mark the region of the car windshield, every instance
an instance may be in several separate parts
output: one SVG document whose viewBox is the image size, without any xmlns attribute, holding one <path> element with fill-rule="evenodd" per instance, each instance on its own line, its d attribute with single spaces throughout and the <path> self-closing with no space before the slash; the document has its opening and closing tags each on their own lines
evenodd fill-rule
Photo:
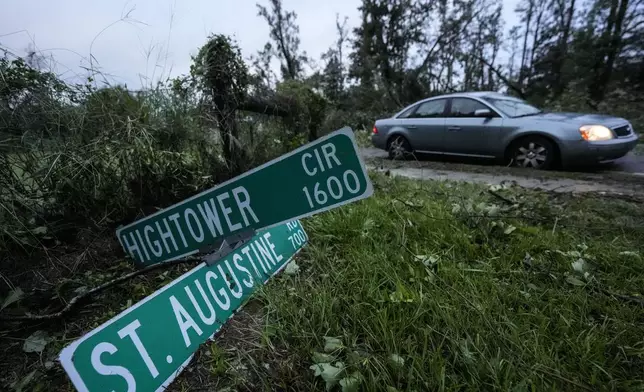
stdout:
<svg viewBox="0 0 644 392">
<path fill-rule="evenodd" d="M 485 96 L 484 99 L 508 116 L 514 118 L 528 116 L 538 114 L 542 112 L 541 110 L 520 99 L 508 97 Z"/>
</svg>

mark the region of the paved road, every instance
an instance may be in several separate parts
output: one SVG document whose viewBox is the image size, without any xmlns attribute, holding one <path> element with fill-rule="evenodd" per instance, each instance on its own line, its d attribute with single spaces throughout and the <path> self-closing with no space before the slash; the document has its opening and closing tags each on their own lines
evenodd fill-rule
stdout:
<svg viewBox="0 0 644 392">
<path fill-rule="evenodd" d="M 634 173 L 644 173 L 644 155 L 636 155 L 631 153 L 616 161 L 608 167 L 608 170 L 616 171 L 620 171 Z"/>
<path fill-rule="evenodd" d="M 632 153 L 612 163 L 589 168 L 577 169 L 574 171 L 585 171 L 592 172 L 613 171 L 633 173 L 644 173 L 644 155 L 636 155 Z M 385 151 L 374 148 L 361 148 L 360 151 L 361 155 L 365 158 L 386 158 L 387 154 Z M 423 160 L 429 160 L 455 162 L 464 162 L 471 163 L 471 160 L 455 159 L 451 157 L 448 159 L 439 156 L 437 157 L 423 157 Z M 476 164 L 489 165 L 494 164 L 489 162 L 479 160 L 475 160 Z"/>
</svg>

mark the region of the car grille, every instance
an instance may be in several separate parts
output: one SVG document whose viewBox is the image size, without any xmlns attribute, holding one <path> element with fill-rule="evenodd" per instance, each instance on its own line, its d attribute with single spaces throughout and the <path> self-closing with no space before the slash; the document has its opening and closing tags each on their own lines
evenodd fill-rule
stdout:
<svg viewBox="0 0 644 392">
<path fill-rule="evenodd" d="M 613 128 L 613 130 L 618 137 L 620 137 L 627 136 L 631 134 L 631 129 L 630 125 L 625 125 L 619 127 Z"/>
</svg>

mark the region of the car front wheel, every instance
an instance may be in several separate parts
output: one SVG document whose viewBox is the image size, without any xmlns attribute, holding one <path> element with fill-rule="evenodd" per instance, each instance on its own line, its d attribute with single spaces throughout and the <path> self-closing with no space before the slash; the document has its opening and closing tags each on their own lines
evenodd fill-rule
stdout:
<svg viewBox="0 0 644 392">
<path fill-rule="evenodd" d="M 531 136 L 519 140 L 512 145 L 511 154 L 512 163 L 514 166 L 541 169 L 547 169 L 551 167 L 555 160 L 555 156 L 556 152 L 553 143 L 543 137 Z"/>
<path fill-rule="evenodd" d="M 411 146 L 405 137 L 401 136 L 396 136 L 389 144 L 388 148 L 389 158 L 395 160 L 399 160 L 407 158 L 412 152 Z"/>
</svg>

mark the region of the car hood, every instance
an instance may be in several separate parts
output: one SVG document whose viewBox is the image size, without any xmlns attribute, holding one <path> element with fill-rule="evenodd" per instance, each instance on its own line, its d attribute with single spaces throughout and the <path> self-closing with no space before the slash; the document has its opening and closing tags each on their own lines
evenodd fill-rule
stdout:
<svg viewBox="0 0 644 392">
<path fill-rule="evenodd" d="M 592 125 L 596 124 L 600 125 L 613 126 L 627 122 L 625 119 L 608 115 L 598 114 L 569 113 L 565 112 L 549 112 L 547 113 L 542 113 L 532 116 L 524 117 L 538 120 L 542 120 L 559 122 L 563 122 L 576 125 Z"/>
</svg>

